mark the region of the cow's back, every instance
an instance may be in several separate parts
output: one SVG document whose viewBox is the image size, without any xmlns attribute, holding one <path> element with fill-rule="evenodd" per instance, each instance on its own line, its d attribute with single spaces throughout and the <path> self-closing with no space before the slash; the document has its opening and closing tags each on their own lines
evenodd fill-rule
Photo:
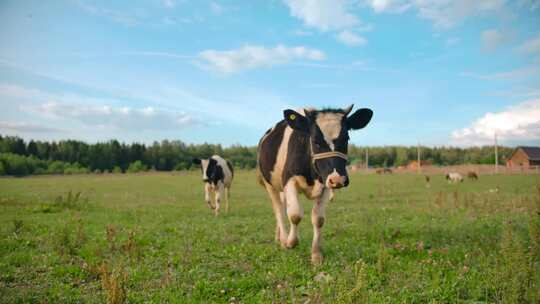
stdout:
<svg viewBox="0 0 540 304">
<path fill-rule="evenodd" d="M 221 168 L 223 172 L 223 182 L 225 186 L 230 186 L 232 182 L 233 177 L 233 173 L 228 162 L 228 161 L 217 155 L 213 155 L 215 156 L 212 156 L 212 159 L 216 160 L 217 163 Z"/>
<path fill-rule="evenodd" d="M 257 167 L 259 178 L 262 183 L 262 179 L 267 183 L 280 188 L 281 186 L 281 176 L 286 156 L 286 151 L 284 145 L 288 145 L 288 140 L 293 130 L 288 125 L 285 120 L 279 122 L 272 128 L 268 130 L 260 141 L 258 146 L 257 157 Z"/>
<path fill-rule="evenodd" d="M 258 150 L 258 173 L 260 182 L 264 181 L 272 186 L 277 190 L 281 191 L 289 179 L 294 176 L 303 176 L 308 185 L 313 185 L 313 180 L 310 173 L 311 168 L 310 163 L 309 151 L 307 148 L 309 137 L 302 133 L 291 128 L 286 121 L 282 120 L 271 129 L 267 131 L 259 143 Z"/>
</svg>

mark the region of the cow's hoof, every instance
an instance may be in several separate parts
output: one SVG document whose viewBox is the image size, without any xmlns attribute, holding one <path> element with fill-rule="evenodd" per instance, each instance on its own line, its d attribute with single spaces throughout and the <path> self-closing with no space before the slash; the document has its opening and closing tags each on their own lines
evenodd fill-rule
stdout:
<svg viewBox="0 0 540 304">
<path fill-rule="evenodd" d="M 318 252 L 312 252 L 311 257 L 311 261 L 314 266 L 318 266 L 322 264 L 323 260 L 323 256 L 322 253 Z"/>
<path fill-rule="evenodd" d="M 295 248 L 298 244 L 299 243 L 299 239 L 297 238 L 293 238 L 295 239 L 289 239 L 287 242 L 286 247 L 289 249 Z"/>
</svg>

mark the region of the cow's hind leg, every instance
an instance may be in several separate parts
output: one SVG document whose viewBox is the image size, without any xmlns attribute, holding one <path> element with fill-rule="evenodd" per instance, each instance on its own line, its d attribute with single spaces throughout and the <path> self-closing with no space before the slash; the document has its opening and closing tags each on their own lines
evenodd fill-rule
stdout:
<svg viewBox="0 0 540 304">
<path fill-rule="evenodd" d="M 229 205 L 230 191 L 230 187 L 225 187 L 224 191 L 225 191 L 224 199 L 225 201 L 225 212 L 228 213 L 229 211 Z"/>
<path fill-rule="evenodd" d="M 287 234 L 284 222 L 284 216 L 285 210 L 284 206 L 281 201 L 279 192 L 274 189 L 271 185 L 265 182 L 265 187 L 271 199 L 272 205 L 276 220 L 276 241 L 279 241 L 282 247 L 286 247 L 287 239 Z"/>
<path fill-rule="evenodd" d="M 276 221 L 275 238 L 275 240 L 278 244 L 280 241 L 280 231 L 281 231 Z M 284 192 L 279 192 L 280 201 L 282 205 L 282 206 L 286 206 L 286 200 Z"/>
<path fill-rule="evenodd" d="M 303 216 L 303 210 L 298 200 L 298 192 L 297 187 L 295 181 L 291 179 L 287 184 L 284 189 L 284 193 L 287 209 L 286 209 L 288 217 L 290 224 L 290 229 L 287 241 L 287 248 L 293 248 L 297 246 L 299 241 L 298 238 L 298 226 Z"/>
<path fill-rule="evenodd" d="M 313 227 L 313 236 L 311 256 L 312 263 L 315 265 L 321 264 L 323 260 L 323 256 L 321 248 L 321 230 L 324 224 L 325 220 L 325 211 L 326 205 L 328 201 L 331 196 L 331 190 L 325 189 L 320 197 L 316 201 L 313 207 L 311 216 L 311 220 Z"/>
<path fill-rule="evenodd" d="M 210 184 L 206 183 L 205 186 L 205 201 L 210 209 L 215 209 L 213 202 L 214 196 L 214 192 Z"/>
<path fill-rule="evenodd" d="M 218 183 L 217 189 L 215 197 L 215 207 L 214 212 L 215 210 L 215 216 L 218 216 L 219 214 L 221 201 L 225 195 L 224 194 L 224 186 L 222 183 Z"/>
</svg>

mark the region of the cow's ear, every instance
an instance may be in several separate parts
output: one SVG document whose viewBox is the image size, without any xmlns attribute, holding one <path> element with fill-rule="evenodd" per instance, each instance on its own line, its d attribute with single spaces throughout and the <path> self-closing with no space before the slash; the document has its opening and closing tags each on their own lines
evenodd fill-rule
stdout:
<svg viewBox="0 0 540 304">
<path fill-rule="evenodd" d="M 309 124 L 308 119 L 304 116 L 293 110 L 288 109 L 284 111 L 284 118 L 292 129 L 300 131 L 307 133 L 309 133 Z"/>
<path fill-rule="evenodd" d="M 373 115 L 373 111 L 369 109 L 365 108 L 363 108 L 356 111 L 350 116 L 348 117 L 346 122 L 347 124 L 348 129 L 350 129 L 355 130 L 364 128 L 370 121 Z"/>
<path fill-rule="evenodd" d="M 195 164 L 200 165 L 201 164 L 201 160 L 198 158 L 193 158 L 192 162 Z"/>
</svg>

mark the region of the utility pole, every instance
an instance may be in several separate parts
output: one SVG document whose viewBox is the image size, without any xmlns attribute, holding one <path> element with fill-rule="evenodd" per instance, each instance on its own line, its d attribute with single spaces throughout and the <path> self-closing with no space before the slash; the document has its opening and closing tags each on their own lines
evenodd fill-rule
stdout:
<svg viewBox="0 0 540 304">
<path fill-rule="evenodd" d="M 498 148 L 497 139 L 497 135 L 496 131 L 494 135 L 495 153 L 495 174 L 498 174 Z"/>
<path fill-rule="evenodd" d="M 417 148 L 417 173 L 420 174 L 421 172 L 421 162 L 420 145 L 418 141 Z"/>
<path fill-rule="evenodd" d="M 366 170 L 367 172 L 369 169 L 369 156 L 368 147 L 366 147 L 365 154 Z"/>
</svg>

